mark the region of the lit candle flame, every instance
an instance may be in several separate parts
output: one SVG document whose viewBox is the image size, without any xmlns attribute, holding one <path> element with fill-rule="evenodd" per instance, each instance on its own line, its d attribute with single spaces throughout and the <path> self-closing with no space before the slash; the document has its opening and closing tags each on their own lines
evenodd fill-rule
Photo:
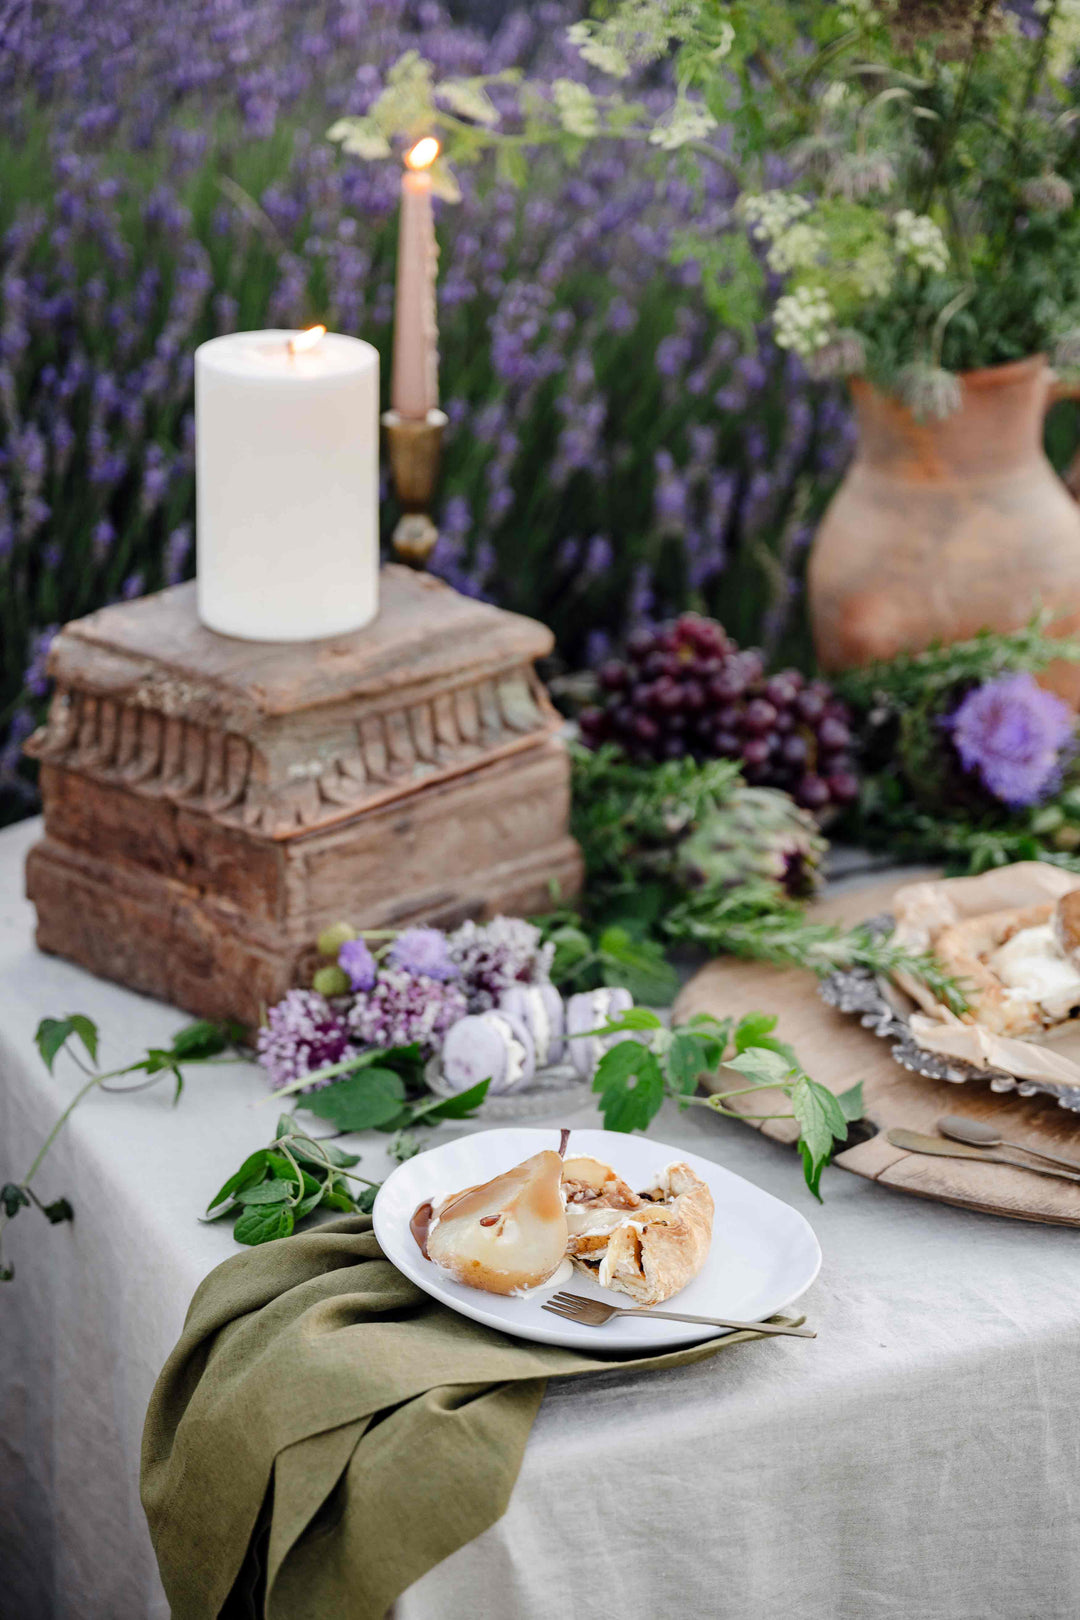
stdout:
<svg viewBox="0 0 1080 1620">
<path fill-rule="evenodd" d="M 314 348 L 326 333 L 327 329 L 324 325 L 318 324 L 310 328 L 296 334 L 289 338 L 288 347 L 291 354 L 295 355 L 306 352 Z"/>
<path fill-rule="evenodd" d="M 433 137 L 429 136 L 421 139 L 404 155 L 405 164 L 411 169 L 417 171 L 429 168 L 438 156 L 440 149 L 440 143 Z"/>
</svg>

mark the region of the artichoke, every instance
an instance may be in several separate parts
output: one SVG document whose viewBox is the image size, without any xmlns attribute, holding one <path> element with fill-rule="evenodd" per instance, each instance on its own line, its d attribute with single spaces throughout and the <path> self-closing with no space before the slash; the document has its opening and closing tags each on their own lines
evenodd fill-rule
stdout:
<svg viewBox="0 0 1080 1620">
<path fill-rule="evenodd" d="M 773 881 L 790 897 L 801 898 L 813 893 L 821 882 L 820 865 L 828 846 L 813 816 L 795 804 L 791 797 L 780 790 L 739 784 L 725 801 L 711 806 L 675 848 L 673 877 L 682 888 L 733 887 L 754 878 Z"/>
</svg>

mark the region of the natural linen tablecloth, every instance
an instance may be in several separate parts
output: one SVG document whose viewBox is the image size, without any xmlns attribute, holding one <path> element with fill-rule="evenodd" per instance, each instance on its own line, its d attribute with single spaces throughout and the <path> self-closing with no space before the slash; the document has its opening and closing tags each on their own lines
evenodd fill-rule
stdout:
<svg viewBox="0 0 1080 1620">
<path fill-rule="evenodd" d="M 619 1369 L 624 1374 L 696 1361 L 757 1334 L 735 1333 L 678 1351 L 639 1359 L 587 1357 L 562 1348 L 519 1341 L 450 1311 L 417 1288 L 381 1255 L 369 1216 L 354 1216 L 237 1256 L 215 1269 L 195 1294 L 180 1341 L 164 1369 L 149 1407 L 143 1445 L 142 1494 L 174 1620 L 216 1620 L 233 1593 L 229 1614 L 263 1615 L 262 1579 L 267 1620 L 348 1614 L 351 1620 L 379 1620 L 398 1595 L 434 1565 L 485 1530 L 504 1513 L 548 1378 Z"/>
<path fill-rule="evenodd" d="M 812 1202 L 793 1151 L 711 1111 L 665 1105 L 650 1134 L 679 1153 L 699 1152 L 793 1205 L 809 1218 L 825 1254 L 821 1274 L 802 1302 L 820 1338 L 759 1342 L 700 1364 L 633 1376 L 620 1371 L 549 1381 L 505 1515 L 414 1583 L 394 1604 L 394 1620 L 554 1620 L 569 1607 L 600 1620 L 631 1614 L 679 1620 L 1076 1620 L 1080 1612 L 1080 1232 L 979 1215 L 912 1197 L 836 1169 L 824 1173 L 824 1205 Z M 49 1156 L 38 1191 L 72 1199 L 76 1221 L 59 1228 L 26 1211 L 5 1234 L 17 1279 L 0 1287 L 0 1617 L 4 1620 L 167 1620 L 168 1612 L 138 1492 L 139 1444 L 149 1398 L 199 1283 L 236 1250 L 229 1222 L 199 1224 L 198 1211 L 247 1154 L 267 1140 L 276 1114 L 253 1065 L 191 1070 L 178 1107 L 169 1088 L 90 1098 L 76 1110 Z M 129 1062 L 182 1026 L 184 1015 L 36 952 L 21 864 L 40 823 L 0 830 L 0 1179 L 23 1173 L 79 1080 L 62 1058 L 50 1077 L 32 1044 L 39 1018 L 81 1010 L 99 1020 L 106 1066 Z M 371 1132 L 348 1141 L 372 1180 L 388 1174 L 387 1136 Z M 580 1106 L 536 1123 L 597 1128 L 595 1100 L 583 1093 Z M 483 1118 L 435 1127 L 434 1145 L 486 1126 Z"/>
</svg>

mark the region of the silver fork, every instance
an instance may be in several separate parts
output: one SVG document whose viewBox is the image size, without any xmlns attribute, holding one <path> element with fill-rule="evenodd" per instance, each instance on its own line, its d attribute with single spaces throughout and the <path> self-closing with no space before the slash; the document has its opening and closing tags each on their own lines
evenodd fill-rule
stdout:
<svg viewBox="0 0 1080 1620">
<path fill-rule="evenodd" d="M 567 1320 L 598 1328 L 615 1316 L 650 1317 L 735 1330 L 744 1330 L 771 1336 L 790 1336 L 814 1339 L 818 1334 L 809 1328 L 765 1322 L 722 1319 L 663 1310 L 620 1308 L 604 1302 L 566 1292 L 558 1292 L 543 1304 L 542 1308 Z"/>
</svg>

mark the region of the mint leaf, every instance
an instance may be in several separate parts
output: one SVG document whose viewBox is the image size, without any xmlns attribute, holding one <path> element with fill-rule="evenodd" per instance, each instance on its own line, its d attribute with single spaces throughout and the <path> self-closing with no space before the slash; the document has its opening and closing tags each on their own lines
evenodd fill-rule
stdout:
<svg viewBox="0 0 1080 1620">
<path fill-rule="evenodd" d="M 600 1094 L 600 1105 L 606 1129 L 627 1132 L 646 1128 L 658 1112 L 664 1097 L 664 1076 L 658 1059 L 648 1048 L 629 1039 L 613 1047 L 601 1058 L 593 1082 L 592 1090 Z"/>
<path fill-rule="evenodd" d="M 556 948 L 549 973 L 554 984 L 560 986 L 573 979 L 584 963 L 590 960 L 593 954 L 589 939 L 583 930 L 570 924 L 565 924 L 553 930 L 547 937 L 549 943 L 553 943 Z"/>
<path fill-rule="evenodd" d="M 207 1213 L 222 1204 L 241 1188 L 245 1188 L 260 1180 L 267 1169 L 269 1157 L 267 1150 L 263 1149 L 249 1156 L 240 1167 L 224 1184 L 207 1206 Z"/>
<path fill-rule="evenodd" d="M 294 1157 L 301 1163 L 325 1169 L 328 1164 L 336 1168 L 350 1168 L 359 1163 L 359 1155 L 350 1154 L 327 1138 L 313 1138 L 303 1134 L 297 1133 L 289 1137 L 289 1147 Z M 284 1134 L 279 1121 L 278 1136 Z"/>
<path fill-rule="evenodd" d="M 42 1212 L 52 1225 L 74 1220 L 74 1211 L 70 1202 L 66 1198 L 62 1197 L 42 1207 Z"/>
<path fill-rule="evenodd" d="M 294 1228 L 294 1211 L 284 1204 L 272 1204 L 246 1209 L 237 1220 L 232 1233 L 236 1241 L 250 1247 L 289 1236 Z"/>
<path fill-rule="evenodd" d="M 245 1206 L 280 1203 L 286 1203 L 294 1194 L 296 1183 L 273 1178 L 239 1190 L 235 1195 L 238 1202 Z"/>
<path fill-rule="evenodd" d="M 389 1068 L 366 1067 L 313 1093 L 301 1095 L 297 1106 L 333 1122 L 342 1131 L 358 1131 L 376 1127 L 396 1117 L 401 1111 L 405 1096 L 405 1085 L 400 1075 Z"/>
<path fill-rule="evenodd" d="M 55 1058 L 72 1035 L 78 1035 L 92 1062 L 97 1063 L 98 1037 L 97 1026 L 85 1015 L 75 1014 L 62 1019 L 46 1018 L 40 1021 L 34 1040 L 49 1072 L 53 1072 Z"/>
<path fill-rule="evenodd" d="M 370 1213 L 373 1208 L 380 1187 L 365 1187 L 354 1196 L 355 1208 L 362 1213 Z"/>
<path fill-rule="evenodd" d="M 354 1213 L 358 1206 L 352 1195 L 342 1188 L 335 1188 L 323 1194 L 322 1202 L 325 1207 L 348 1213 Z M 363 1193 L 359 1194 L 358 1199 L 364 1197 L 366 1193 L 371 1193 L 371 1203 L 373 1203 L 375 1189 L 365 1189 Z"/>
<path fill-rule="evenodd" d="M 294 1209 L 294 1219 L 298 1223 L 314 1210 L 322 1202 L 326 1189 L 325 1183 L 319 1183 L 315 1190 L 307 1194 Z"/>
</svg>

